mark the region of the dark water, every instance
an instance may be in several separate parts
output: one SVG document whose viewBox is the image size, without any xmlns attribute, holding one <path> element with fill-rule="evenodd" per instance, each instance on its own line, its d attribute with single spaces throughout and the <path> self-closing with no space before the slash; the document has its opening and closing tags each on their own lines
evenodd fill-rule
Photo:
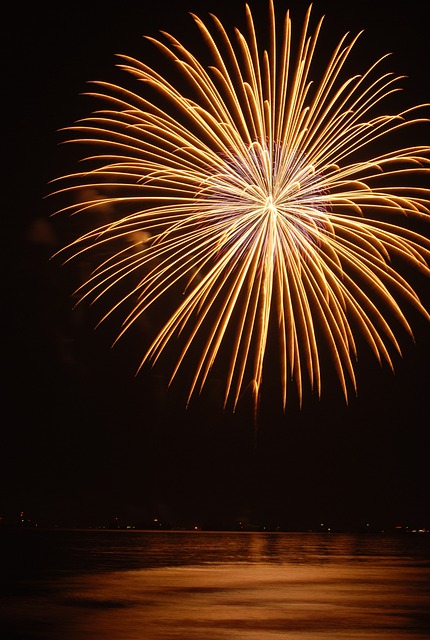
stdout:
<svg viewBox="0 0 430 640">
<path fill-rule="evenodd" d="M 430 534 L 414 534 L 392 537 L 380 535 L 225 533 L 191 532 L 89 531 L 36 530 L 1 531 L 1 582 L 0 637 L 5 640 L 285 640 L 367 640 L 374 639 L 401 640 L 430 638 Z"/>
</svg>

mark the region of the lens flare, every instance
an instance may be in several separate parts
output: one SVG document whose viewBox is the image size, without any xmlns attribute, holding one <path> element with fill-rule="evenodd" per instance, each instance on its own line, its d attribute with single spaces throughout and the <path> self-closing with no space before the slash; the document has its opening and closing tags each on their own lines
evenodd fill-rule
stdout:
<svg viewBox="0 0 430 640">
<path fill-rule="evenodd" d="M 269 0 L 265 48 L 260 45 L 251 10 L 246 5 L 246 31 L 231 35 L 214 15 L 209 26 L 192 14 L 202 37 L 202 52 L 212 60 L 207 67 L 170 33 L 149 39 L 173 71 L 160 73 L 141 61 L 121 55 L 119 67 L 139 81 L 136 92 L 110 82 L 98 82 L 92 94 L 107 107 L 70 127 L 73 141 L 95 146 L 84 170 L 59 178 L 65 181 L 55 192 L 69 199 L 60 211 L 97 221 L 64 249 L 73 260 L 90 254 L 97 264 L 79 290 L 80 299 L 109 299 L 109 314 L 123 308 L 123 325 L 117 330 L 120 336 L 156 307 L 156 329 L 143 351 L 141 363 L 156 363 L 169 348 L 177 351 L 170 378 L 189 374 L 188 402 L 206 386 L 213 368 L 222 373 L 224 406 L 236 407 L 243 393 L 250 390 L 257 409 L 264 379 L 275 369 L 281 391 L 280 403 L 286 408 L 288 391 L 292 384 L 301 404 L 305 385 L 320 396 L 327 352 L 346 398 L 357 391 L 356 366 L 358 342 L 365 342 L 379 361 L 393 366 L 393 353 L 400 352 L 398 330 L 412 333 L 404 305 L 430 317 L 411 284 L 400 272 L 403 264 L 429 276 L 430 241 L 416 225 L 428 224 L 429 147 L 421 144 L 391 149 L 393 141 L 405 139 L 406 127 L 427 122 L 420 105 L 389 115 L 380 112 L 381 102 L 390 102 L 402 78 L 381 70 L 386 55 L 359 75 L 349 76 L 347 63 L 359 37 L 343 36 L 322 70 L 318 45 L 323 19 L 311 30 L 309 7 L 297 38 L 288 11 L 278 25 L 273 2 Z"/>
</svg>

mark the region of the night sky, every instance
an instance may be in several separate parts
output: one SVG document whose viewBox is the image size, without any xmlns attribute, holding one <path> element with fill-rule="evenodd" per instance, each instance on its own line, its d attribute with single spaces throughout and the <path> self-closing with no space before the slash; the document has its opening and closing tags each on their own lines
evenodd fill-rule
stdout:
<svg viewBox="0 0 430 640">
<path fill-rule="evenodd" d="M 206 393 L 185 411 L 180 384 L 167 392 L 162 369 L 133 376 L 141 354 L 137 330 L 111 350 L 114 322 L 93 331 L 98 318 L 88 307 L 72 309 L 73 272 L 48 257 L 60 246 L 67 223 L 47 219 L 55 205 L 48 197 L 50 180 L 76 168 L 73 162 L 78 150 L 60 144 L 66 136 L 58 131 L 89 113 L 89 99 L 82 96 L 88 79 L 112 80 L 116 52 L 142 57 L 151 51 L 141 38 L 164 28 L 192 47 L 197 35 L 188 9 L 204 18 L 211 11 L 227 22 L 243 26 L 244 6 L 242 0 L 177 2 L 72 3 L 69 8 L 12 7 L 10 17 L 4 20 L 2 82 L 5 181 L 2 225 L 5 262 L 2 301 L 4 322 L 3 413 L 1 436 L 0 516 L 11 522 L 22 512 L 33 522 L 71 526 L 96 526 L 115 522 L 145 525 L 157 518 L 174 526 L 230 527 L 241 521 L 250 525 L 295 529 L 320 527 L 351 528 L 430 527 L 430 478 L 428 461 L 430 332 L 426 320 L 410 313 L 417 344 L 400 335 L 405 357 L 396 359 L 396 375 L 364 353 L 358 367 L 359 395 L 346 406 L 334 379 L 327 375 L 322 401 L 307 394 L 302 411 L 292 399 L 286 415 L 279 411 L 271 394 L 262 404 L 257 429 L 246 397 L 234 415 L 222 411 L 216 378 Z M 394 52 L 389 69 L 408 76 L 400 100 L 412 104 L 428 100 L 429 40 L 422 2 L 407 2 L 399 13 L 390 1 L 334 1 L 314 2 L 314 18 L 326 14 L 322 42 L 328 44 L 327 56 L 344 33 L 365 30 L 359 49 L 364 65 L 387 52 Z M 278 6 L 291 9 L 299 28 L 307 3 L 281 1 Z M 429 282 L 414 276 L 417 290 L 430 309 Z M 258 4 L 257 15 L 265 16 L 264 3 Z M 47 234 L 40 240 L 39 222 Z"/>
</svg>

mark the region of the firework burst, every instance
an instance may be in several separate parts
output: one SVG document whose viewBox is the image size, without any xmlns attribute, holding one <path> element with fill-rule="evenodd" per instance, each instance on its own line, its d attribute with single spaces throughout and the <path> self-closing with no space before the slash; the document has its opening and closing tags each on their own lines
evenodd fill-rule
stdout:
<svg viewBox="0 0 430 640">
<path fill-rule="evenodd" d="M 264 375 L 274 366 L 268 348 L 269 337 L 274 335 L 283 407 L 291 384 L 295 386 L 301 403 L 305 383 L 320 395 L 323 353 L 329 352 L 346 399 L 356 388 L 357 335 L 364 339 L 378 360 L 392 364 L 392 352 L 401 351 L 395 333 L 400 326 L 412 333 L 400 301 L 429 316 L 418 297 L 394 265 L 403 261 L 428 275 L 429 240 L 405 225 L 413 220 L 428 220 L 428 188 L 416 186 L 429 172 L 429 147 L 420 145 L 380 152 L 380 141 L 410 125 L 424 122 L 416 107 L 391 116 L 379 113 L 380 104 L 399 89 L 399 76 L 380 72 L 383 57 L 360 75 L 348 77 L 344 69 L 357 39 L 345 36 L 335 48 L 323 73 L 314 79 L 312 73 L 322 19 L 311 32 L 309 8 L 294 48 L 290 13 L 277 26 L 273 2 L 269 0 L 268 49 L 260 48 L 250 8 L 246 7 L 247 31 L 231 37 L 217 18 L 211 15 L 211 27 L 193 15 L 212 63 L 207 67 L 175 38 L 165 32 L 159 40 L 149 38 L 174 68 L 174 83 L 143 62 L 122 55 L 120 67 L 141 82 L 139 92 L 101 81 L 92 95 L 104 101 L 107 107 L 71 127 L 73 140 L 97 146 L 85 170 L 66 176 L 59 192 L 70 196 L 70 202 L 62 211 L 86 217 L 109 208 L 114 215 L 67 246 L 73 258 L 91 253 L 100 260 L 80 290 L 81 299 L 118 296 L 110 309 L 125 308 L 121 335 L 156 305 L 170 309 L 152 337 L 141 362 L 156 362 L 171 344 L 179 349 L 171 380 L 192 365 L 188 400 L 205 386 L 212 369 L 221 362 L 224 375 L 224 403 L 235 407 L 245 389 L 251 389 L 257 407 Z"/>
</svg>

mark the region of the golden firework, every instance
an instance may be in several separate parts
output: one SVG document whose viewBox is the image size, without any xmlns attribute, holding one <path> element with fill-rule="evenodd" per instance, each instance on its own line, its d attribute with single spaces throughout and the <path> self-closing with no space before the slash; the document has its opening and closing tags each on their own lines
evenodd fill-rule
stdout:
<svg viewBox="0 0 430 640">
<path fill-rule="evenodd" d="M 412 333 L 399 301 L 410 304 L 430 318 L 415 292 L 395 266 L 402 260 L 428 275 L 429 240 L 411 227 L 411 222 L 429 221 L 428 190 L 422 178 L 429 175 L 429 146 L 415 145 L 381 152 L 381 142 L 409 127 L 426 121 L 418 114 L 423 105 L 390 115 L 379 113 L 380 104 L 399 89 L 400 77 L 380 71 L 384 56 L 359 75 L 348 77 L 346 64 L 358 39 L 345 35 L 334 50 L 322 74 L 312 77 L 322 20 L 310 31 L 311 8 L 307 11 L 298 44 L 293 48 L 290 13 L 285 14 L 281 30 L 276 24 L 274 4 L 269 0 L 267 49 L 260 48 L 251 12 L 246 6 L 246 36 L 236 29 L 234 39 L 214 15 L 210 29 L 199 17 L 192 15 L 212 63 L 206 66 L 171 34 L 151 41 L 173 66 L 172 80 L 141 61 L 122 55 L 120 67 L 140 81 L 138 92 L 104 81 L 90 94 L 104 101 L 107 107 L 71 127 L 75 141 L 97 146 L 97 153 L 87 159 L 87 169 L 67 176 L 59 192 L 76 196 L 62 211 L 87 216 L 109 209 L 109 217 L 66 247 L 75 258 L 90 252 L 100 260 L 80 290 L 81 298 L 117 297 L 110 309 L 126 308 L 120 336 L 155 305 L 169 307 L 141 360 L 155 363 L 170 345 L 181 345 L 171 377 L 192 366 L 188 400 L 205 386 L 212 368 L 221 361 L 224 375 L 224 404 L 235 407 L 243 391 L 250 388 L 257 407 L 264 375 L 274 366 L 279 376 L 284 409 L 292 380 L 301 402 L 305 380 L 320 395 L 323 351 L 331 355 L 345 397 L 356 388 L 355 364 L 357 331 L 379 360 L 392 364 L 391 349 L 401 351 L 395 332 L 399 326 Z M 275 366 L 267 346 L 273 335 L 279 357 Z"/>
</svg>

